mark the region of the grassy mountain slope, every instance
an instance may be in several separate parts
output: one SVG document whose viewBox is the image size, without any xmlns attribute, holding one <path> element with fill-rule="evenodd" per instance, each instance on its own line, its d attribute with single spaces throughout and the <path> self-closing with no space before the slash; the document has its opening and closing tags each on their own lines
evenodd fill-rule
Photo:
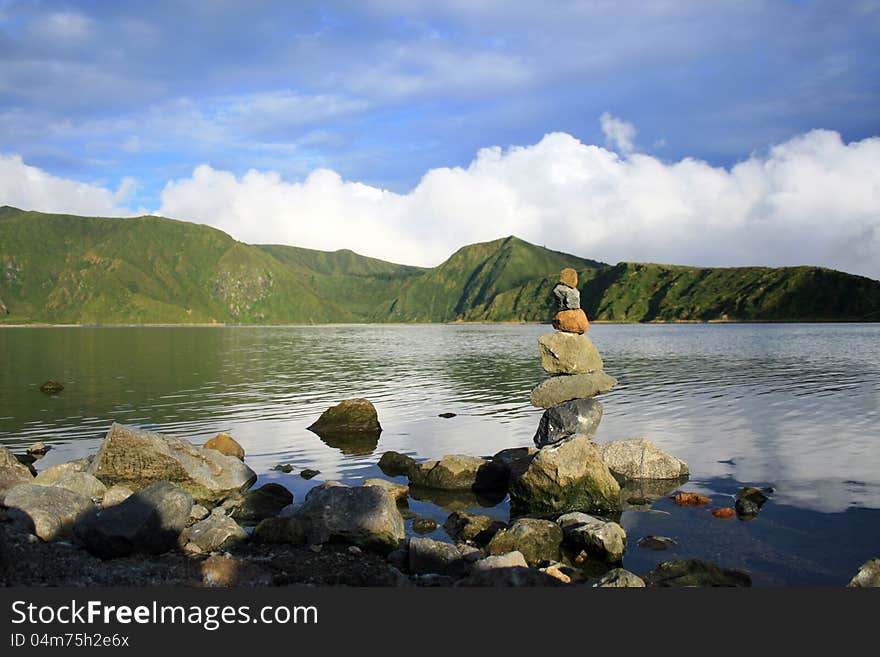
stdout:
<svg viewBox="0 0 880 657">
<path fill-rule="evenodd" d="M 591 319 L 619 321 L 734 320 L 847 320 L 880 321 L 880 281 L 816 267 L 763 268 L 704 268 L 634 263 L 609 265 L 536 246 L 513 237 L 463 247 L 438 267 L 427 269 L 389 263 L 345 250 L 325 252 L 280 245 L 246 245 L 217 230 L 206 226 L 152 216 L 127 219 L 94 218 L 36 213 L 0 207 L 0 323 L 307 323 L 367 321 L 548 321 L 553 312 L 551 293 L 561 267 L 573 267 L 579 271 L 582 305 Z"/>
</svg>

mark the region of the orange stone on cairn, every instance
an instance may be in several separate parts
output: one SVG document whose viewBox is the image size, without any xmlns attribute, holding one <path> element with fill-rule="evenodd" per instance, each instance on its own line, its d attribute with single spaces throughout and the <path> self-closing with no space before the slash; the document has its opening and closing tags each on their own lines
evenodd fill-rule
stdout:
<svg viewBox="0 0 880 657">
<path fill-rule="evenodd" d="M 563 284 L 573 288 L 577 288 L 578 280 L 578 275 L 575 269 L 569 268 L 565 268 L 561 270 L 559 282 Z"/>
<path fill-rule="evenodd" d="M 227 456 L 234 456 L 240 460 L 244 460 L 245 452 L 241 445 L 236 441 L 227 433 L 220 433 L 205 443 L 204 448 L 215 450 Z"/>
<path fill-rule="evenodd" d="M 552 321 L 552 326 L 557 330 L 570 333 L 583 334 L 589 329 L 589 323 L 586 315 L 582 309 L 570 310 L 559 311 L 554 317 Z"/>
</svg>

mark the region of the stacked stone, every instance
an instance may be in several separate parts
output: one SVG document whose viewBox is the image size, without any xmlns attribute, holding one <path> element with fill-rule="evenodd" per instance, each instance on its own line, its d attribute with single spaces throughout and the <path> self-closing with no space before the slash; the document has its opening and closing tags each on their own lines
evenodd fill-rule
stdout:
<svg viewBox="0 0 880 657">
<path fill-rule="evenodd" d="M 596 434 L 602 415 L 602 405 L 593 397 L 610 390 L 617 384 L 617 380 L 604 372 L 602 359 L 595 345 L 585 334 L 589 328 L 588 318 L 580 306 L 580 294 L 577 288 L 577 271 L 567 268 L 562 270 L 559 281 L 553 290 L 557 311 L 551 322 L 556 331 L 539 337 L 542 366 L 552 376 L 534 388 L 531 394 L 531 404 L 545 410 L 534 438 L 535 445 L 540 448 L 556 443 L 575 435 L 583 435 L 589 438 Z"/>
</svg>

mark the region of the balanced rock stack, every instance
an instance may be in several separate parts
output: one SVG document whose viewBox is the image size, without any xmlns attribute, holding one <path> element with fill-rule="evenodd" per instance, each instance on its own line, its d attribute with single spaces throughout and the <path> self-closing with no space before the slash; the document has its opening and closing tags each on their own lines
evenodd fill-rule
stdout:
<svg viewBox="0 0 880 657">
<path fill-rule="evenodd" d="M 577 286 L 577 273 L 572 269 L 562 269 L 558 285 L 553 290 L 557 311 L 551 323 L 558 331 L 539 337 L 542 366 L 552 376 L 535 387 L 531 394 L 531 404 L 545 410 L 534 438 L 538 452 L 522 471 L 512 475 L 510 491 L 512 507 L 524 512 L 554 512 L 577 511 L 612 514 L 620 510 L 619 485 L 602 459 L 600 448 L 592 441 L 602 417 L 602 405 L 592 397 L 612 389 L 618 381 L 604 372 L 602 359 L 594 344 L 585 334 L 589 327 L 588 319 L 580 306 L 580 296 Z"/>
</svg>

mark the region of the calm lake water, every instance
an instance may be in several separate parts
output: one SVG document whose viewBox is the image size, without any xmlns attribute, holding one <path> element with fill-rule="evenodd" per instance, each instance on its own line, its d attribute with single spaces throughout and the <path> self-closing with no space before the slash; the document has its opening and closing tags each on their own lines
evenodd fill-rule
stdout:
<svg viewBox="0 0 880 657">
<path fill-rule="evenodd" d="M 222 430 L 231 433 L 247 450 L 247 462 L 267 481 L 283 483 L 301 500 L 308 489 L 328 478 L 353 484 L 382 474 L 375 465 L 384 450 L 397 450 L 422 460 L 453 453 L 490 455 L 506 447 L 529 445 L 542 412 L 528 404 L 529 389 L 543 378 L 536 340 L 549 327 L 534 325 L 476 325 L 358 326 L 219 328 L 20 328 L 0 330 L 0 444 L 18 450 L 40 439 L 54 446 L 38 469 L 95 451 L 112 420 L 176 434 L 200 444 Z M 714 506 L 732 506 L 735 493 L 744 485 L 773 486 L 775 493 L 753 521 L 716 520 L 706 508 L 679 508 L 663 497 L 648 511 L 625 511 L 621 519 L 630 540 L 624 566 L 641 574 L 663 560 L 695 557 L 751 571 L 755 585 L 844 585 L 867 559 L 880 556 L 880 325 L 838 324 L 690 325 L 594 325 L 589 332 L 620 386 L 601 398 L 605 413 L 596 441 L 645 436 L 689 463 L 692 478 L 679 489 L 710 495 Z M 384 430 L 378 442 L 327 443 L 305 428 L 327 407 L 352 396 L 374 401 Z M 466 508 L 508 519 L 507 501 L 483 509 L 486 500 L 455 496 L 410 501 L 411 511 L 443 521 L 451 509 Z M 662 553 L 638 547 L 635 541 L 647 533 L 674 537 L 679 545 Z M 67 386 L 61 395 L 45 396 L 37 387 L 51 377 Z M 308 482 L 295 473 L 307 467 L 322 473 Z M 270 470 L 277 463 L 292 463 L 294 475 Z M 452 419 L 437 417 L 446 411 L 458 414 Z M 442 527 L 432 536 L 444 540 Z"/>
</svg>

